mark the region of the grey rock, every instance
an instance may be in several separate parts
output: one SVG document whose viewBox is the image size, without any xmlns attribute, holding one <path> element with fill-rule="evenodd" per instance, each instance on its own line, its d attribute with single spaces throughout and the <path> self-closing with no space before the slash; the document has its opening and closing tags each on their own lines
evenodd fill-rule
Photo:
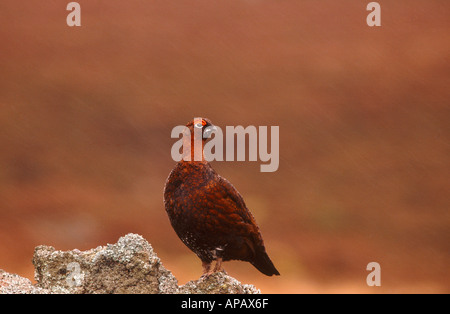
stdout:
<svg viewBox="0 0 450 314">
<path fill-rule="evenodd" d="M 0 294 L 48 294 L 49 292 L 48 290 L 42 289 L 33 285 L 29 279 L 21 277 L 15 274 L 11 274 L 4 271 L 0 269 Z"/>
<path fill-rule="evenodd" d="M 111 244 L 82 252 L 78 250 L 68 251 L 58 251 L 48 246 L 40 246 L 36 247 L 33 259 L 33 263 L 35 267 L 35 279 L 38 283 L 38 287 L 49 290 L 54 293 L 145 293 L 149 294 L 168 293 L 178 293 L 177 280 L 161 263 L 150 244 L 139 235 L 129 234 L 120 238 L 116 244 Z"/>
<path fill-rule="evenodd" d="M 260 290 L 256 289 L 253 285 L 243 284 L 234 278 L 227 275 L 223 272 L 218 272 L 213 274 L 206 278 L 200 278 L 199 280 L 191 281 L 180 287 L 180 293 L 189 294 L 261 294 Z"/>
<path fill-rule="evenodd" d="M 59 251 L 50 246 L 41 245 L 35 248 L 33 263 L 35 267 L 35 279 L 38 283 L 34 286 L 28 279 L 15 275 L 0 271 L 0 294 L 13 293 L 21 293 L 36 294 L 40 293 L 61 294 L 109 294 L 113 293 L 128 294 L 174 294 L 181 293 L 186 294 L 227 293 L 252 294 L 261 292 L 252 285 L 242 284 L 235 279 L 223 273 L 217 273 L 205 278 L 189 282 L 182 286 L 178 286 L 177 280 L 170 271 L 165 268 L 151 246 L 142 236 L 135 234 L 127 234 L 119 239 L 117 243 L 99 247 L 85 251 L 75 249 L 71 251 Z"/>
</svg>

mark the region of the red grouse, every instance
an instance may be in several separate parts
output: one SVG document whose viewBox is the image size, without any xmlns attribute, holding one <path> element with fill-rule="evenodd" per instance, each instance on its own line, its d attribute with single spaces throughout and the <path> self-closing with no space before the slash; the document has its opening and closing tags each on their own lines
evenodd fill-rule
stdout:
<svg viewBox="0 0 450 314">
<path fill-rule="evenodd" d="M 205 159 L 203 153 L 203 146 L 215 128 L 209 120 L 199 118 L 187 123 L 186 133 L 183 138 L 183 157 L 171 172 L 166 182 L 164 193 L 165 208 L 173 228 L 183 243 L 201 259 L 203 268 L 203 277 L 222 270 L 222 261 L 237 260 L 248 261 L 261 272 L 267 276 L 280 275 L 266 252 L 263 240 L 254 218 L 247 208 L 241 195 L 229 181 L 219 175 L 215 171 Z M 194 149 L 196 141 L 201 144 L 200 149 Z M 217 261 L 213 270 L 211 266 L 213 261 Z"/>
</svg>

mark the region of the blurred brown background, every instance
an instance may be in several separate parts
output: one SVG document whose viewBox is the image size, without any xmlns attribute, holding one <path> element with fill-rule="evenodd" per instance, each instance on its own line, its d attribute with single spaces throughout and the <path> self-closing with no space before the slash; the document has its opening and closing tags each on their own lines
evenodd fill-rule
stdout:
<svg viewBox="0 0 450 314">
<path fill-rule="evenodd" d="M 164 182 L 174 164 L 170 155 L 172 128 L 196 116 L 209 117 L 216 125 L 280 125 L 280 168 L 274 173 L 259 173 L 260 162 L 214 162 L 212 166 L 238 188 L 260 225 L 269 254 L 282 275 L 274 279 L 262 275 L 248 263 L 230 262 L 224 265 L 230 275 L 270 293 L 339 292 L 450 292 L 449 140 L 450 56 L 448 1 L 381 1 L 382 26 L 374 29 L 366 25 L 366 0 L 212 1 L 80 1 L 82 27 L 71 28 L 66 25 L 66 1 L 0 1 L 0 268 L 33 279 L 32 253 L 35 246 L 44 243 L 62 250 L 77 248 L 82 250 L 114 242 L 129 231 L 143 235 L 182 284 L 201 275 L 201 261 L 180 242 L 169 224 L 162 201 Z M 373 260 L 381 264 L 381 288 L 366 286 L 366 265 Z"/>
</svg>

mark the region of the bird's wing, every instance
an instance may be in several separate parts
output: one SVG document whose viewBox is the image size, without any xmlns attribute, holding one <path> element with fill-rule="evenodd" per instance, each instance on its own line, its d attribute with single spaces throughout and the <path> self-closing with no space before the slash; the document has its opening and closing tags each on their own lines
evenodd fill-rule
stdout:
<svg viewBox="0 0 450 314">
<path fill-rule="evenodd" d="M 219 221 L 224 222 L 229 226 L 222 226 L 225 228 L 232 226 L 234 230 L 239 229 L 240 234 L 260 238 L 259 229 L 254 218 L 246 206 L 242 197 L 235 187 L 227 180 L 219 175 L 213 184 L 208 185 L 207 193 L 203 195 L 206 198 L 207 206 L 211 215 L 216 215 Z"/>
</svg>

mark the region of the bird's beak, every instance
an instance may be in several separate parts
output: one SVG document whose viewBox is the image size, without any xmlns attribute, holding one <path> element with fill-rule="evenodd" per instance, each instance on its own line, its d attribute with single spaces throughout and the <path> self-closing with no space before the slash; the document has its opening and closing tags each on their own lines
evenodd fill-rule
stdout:
<svg viewBox="0 0 450 314">
<path fill-rule="evenodd" d="M 214 125 L 209 125 L 211 126 L 207 126 L 203 131 L 203 138 L 205 139 L 210 138 L 212 133 L 218 130 L 217 129 Z"/>
</svg>

